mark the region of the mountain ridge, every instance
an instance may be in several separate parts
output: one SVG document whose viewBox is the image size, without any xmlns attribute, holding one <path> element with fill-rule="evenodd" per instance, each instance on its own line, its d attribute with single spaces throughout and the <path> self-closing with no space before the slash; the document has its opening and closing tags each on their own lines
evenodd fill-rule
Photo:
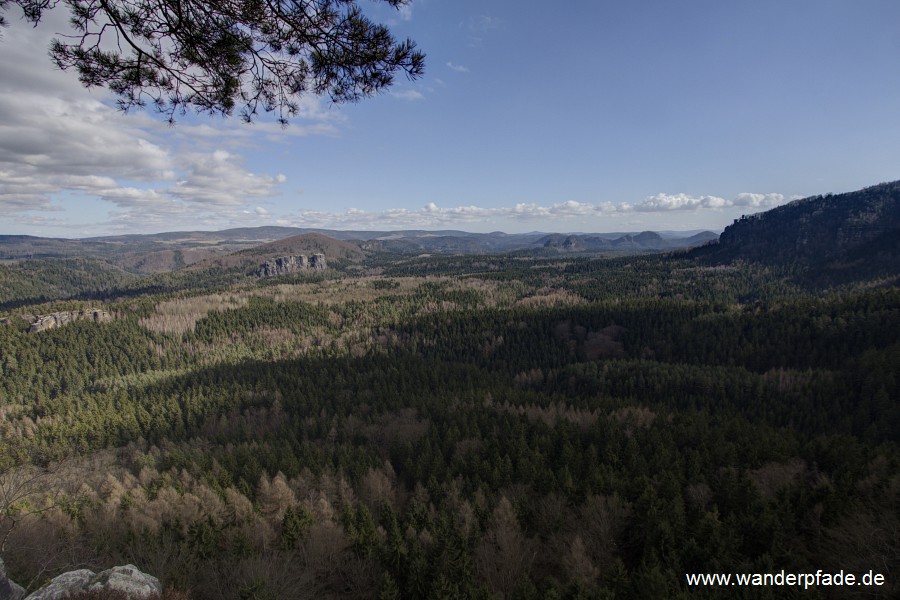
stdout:
<svg viewBox="0 0 900 600">
<path fill-rule="evenodd" d="M 808 277 L 817 277 L 832 282 L 861 277 L 896 276 L 900 270 L 900 181 L 894 181 L 840 194 L 819 195 L 797 200 L 765 212 L 741 217 L 723 231 L 717 242 L 711 242 L 688 253 L 689 257 L 720 264 L 740 260 L 772 265 L 792 265 L 804 268 Z"/>
<path fill-rule="evenodd" d="M 75 239 L 12 235 L 0 235 L 0 260 L 85 257 L 102 259 L 134 273 L 143 275 L 173 271 L 194 265 L 235 262 L 226 257 L 235 253 L 251 252 L 265 244 L 276 244 L 260 252 L 278 254 L 278 242 L 310 234 L 349 244 L 355 248 L 337 246 L 337 255 L 325 248 L 329 243 L 320 242 L 317 251 L 336 258 L 342 257 L 356 259 L 367 253 L 380 252 L 407 254 L 437 253 L 452 254 L 482 254 L 516 252 L 546 253 L 550 251 L 567 252 L 640 252 L 684 248 L 716 237 L 716 233 L 690 231 L 681 236 L 671 231 L 647 237 L 646 232 L 584 233 L 560 234 L 537 232 L 508 234 L 503 232 L 477 233 L 454 230 L 427 230 L 363 231 L 264 226 L 256 228 L 237 228 L 219 231 L 191 231 L 150 234 L 133 234 Z M 551 236 L 569 236 L 578 241 L 570 249 L 546 243 Z M 312 252 L 313 248 L 305 247 L 292 253 Z"/>
</svg>

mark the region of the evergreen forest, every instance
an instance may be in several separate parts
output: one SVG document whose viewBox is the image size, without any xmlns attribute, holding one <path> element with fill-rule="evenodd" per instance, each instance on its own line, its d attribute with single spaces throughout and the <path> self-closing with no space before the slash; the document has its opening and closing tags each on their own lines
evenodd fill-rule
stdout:
<svg viewBox="0 0 900 600">
<path fill-rule="evenodd" d="M 257 279 L 238 267 L 211 265 L 138 277 L 94 258 L 16 260 L 0 266 L 0 551 L 12 579 L 33 590 L 63 571 L 131 563 L 197 600 L 398 599 L 896 598 L 900 591 L 900 292 L 895 267 L 815 285 L 804 267 L 785 262 L 712 261 L 688 253 L 602 256 L 556 254 L 408 255 L 374 251 L 359 259 L 334 259 L 324 271 Z M 886 582 L 879 587 L 707 587 L 687 585 L 687 573 L 772 573 L 879 572 Z M 81 320 L 43 331 L 29 332 L 32 316 L 96 308 L 109 313 L 108 322 Z"/>
</svg>

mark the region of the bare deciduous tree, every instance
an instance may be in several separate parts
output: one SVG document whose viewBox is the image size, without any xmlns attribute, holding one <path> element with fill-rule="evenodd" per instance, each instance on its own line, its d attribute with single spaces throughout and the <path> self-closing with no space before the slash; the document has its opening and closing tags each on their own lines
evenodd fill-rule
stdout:
<svg viewBox="0 0 900 600">
<path fill-rule="evenodd" d="M 517 586 L 527 579 L 536 556 L 536 552 L 533 541 L 524 535 L 519 524 L 513 506 L 505 496 L 500 499 L 492 515 L 489 527 L 475 552 L 476 568 L 493 592 L 497 593 L 502 598 L 511 598 Z"/>
<path fill-rule="evenodd" d="M 0 431 L 3 439 L 0 439 L 0 554 L 4 551 L 11 532 L 28 516 L 37 515 L 51 509 L 56 505 L 62 491 L 55 476 L 61 463 L 51 463 L 43 464 L 30 452 L 8 431 Z"/>
</svg>

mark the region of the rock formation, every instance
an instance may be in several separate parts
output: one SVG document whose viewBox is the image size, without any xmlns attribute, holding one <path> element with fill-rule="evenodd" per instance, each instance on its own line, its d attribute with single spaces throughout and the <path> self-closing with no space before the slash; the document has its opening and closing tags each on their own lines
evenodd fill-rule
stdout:
<svg viewBox="0 0 900 600">
<path fill-rule="evenodd" d="M 72 322 L 83 320 L 90 320 L 98 323 L 111 321 L 112 317 L 107 311 L 95 308 L 91 308 L 80 311 L 66 311 L 58 312 L 47 315 L 35 315 L 28 333 L 34 333 L 63 326 Z"/>
<path fill-rule="evenodd" d="M 7 578 L 5 564 L 1 558 L 0 561 L 0 600 L 20 600 L 25 596 L 25 592 L 23 588 Z"/>
<path fill-rule="evenodd" d="M 56 577 L 38 590 L 28 596 L 25 600 L 60 600 L 85 590 L 95 573 L 87 569 L 78 570 L 64 573 Z"/>
<path fill-rule="evenodd" d="M 110 589 L 126 593 L 130 599 L 145 599 L 153 595 L 161 594 L 162 590 L 161 584 L 157 578 L 142 572 L 135 566 L 129 565 L 113 567 L 94 576 L 86 586 L 86 590 Z"/>
<path fill-rule="evenodd" d="M 323 269 L 327 267 L 324 254 L 314 254 L 309 257 L 305 255 L 292 255 L 274 258 L 268 260 L 257 269 L 256 274 L 259 277 L 270 277 L 289 274 L 308 269 Z"/>
<path fill-rule="evenodd" d="M 85 569 L 64 573 L 56 577 L 38 590 L 24 598 L 24 600 L 62 600 L 78 593 L 96 590 L 112 590 L 124 593 L 132 600 L 143 600 L 162 593 L 162 588 L 158 579 L 142 572 L 132 564 L 112 568 L 97 574 L 92 571 Z M 0 581 L 0 599 L 7 600 L 2 594 L 4 575 Z M 13 595 L 9 600 L 19 600 L 21 596 L 17 597 Z"/>
</svg>

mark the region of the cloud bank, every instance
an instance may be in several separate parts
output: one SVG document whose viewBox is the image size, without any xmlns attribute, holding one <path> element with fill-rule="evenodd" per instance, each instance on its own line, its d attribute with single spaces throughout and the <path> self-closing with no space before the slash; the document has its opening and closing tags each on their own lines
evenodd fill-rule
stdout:
<svg viewBox="0 0 900 600">
<path fill-rule="evenodd" d="M 656 194 L 637 204 L 604 202 L 600 203 L 569 201 L 547 205 L 532 203 L 520 203 L 503 207 L 485 207 L 472 205 L 441 207 L 432 201 L 417 209 L 399 208 L 375 211 L 352 208 L 339 212 L 306 210 L 276 221 L 278 225 L 346 229 L 375 229 L 434 228 L 499 222 L 527 224 L 531 227 L 545 225 L 568 226 L 584 224 L 592 219 L 613 217 L 639 213 L 664 213 L 672 211 L 698 211 L 742 207 L 766 208 L 785 202 L 781 194 L 741 193 L 733 201 L 711 196 L 694 197 L 684 194 Z"/>
<path fill-rule="evenodd" d="M 0 222 L 19 229 L 51 224 L 59 228 L 74 224 L 62 218 L 73 197 L 108 203 L 109 229 L 123 231 L 199 223 L 227 225 L 242 217 L 259 199 L 275 196 L 286 176 L 248 171 L 241 156 L 233 150 L 254 145 L 271 137 L 334 133 L 342 118 L 337 113 L 325 111 L 316 98 L 302 98 L 297 125 L 283 129 L 272 123 L 257 123 L 251 127 L 217 127 L 214 121 L 198 125 L 180 124 L 174 129 L 142 112 L 125 115 L 103 102 L 107 96 L 103 90 L 85 91 L 74 74 L 55 71 L 45 51 L 53 32 L 67 30 L 65 10 L 51 10 L 38 28 L 16 25 L 3 30 L 4 61 L 0 61 Z"/>
<path fill-rule="evenodd" d="M 765 194 L 745 192 L 738 194 L 734 201 L 715 196 L 690 196 L 682 193 L 671 195 L 661 193 L 650 197 L 634 207 L 637 211 L 650 212 L 659 212 L 679 210 L 718 209 L 736 207 L 743 207 L 761 209 L 768 209 L 782 204 L 786 201 L 784 195 L 776 193 L 769 193 Z"/>
</svg>

